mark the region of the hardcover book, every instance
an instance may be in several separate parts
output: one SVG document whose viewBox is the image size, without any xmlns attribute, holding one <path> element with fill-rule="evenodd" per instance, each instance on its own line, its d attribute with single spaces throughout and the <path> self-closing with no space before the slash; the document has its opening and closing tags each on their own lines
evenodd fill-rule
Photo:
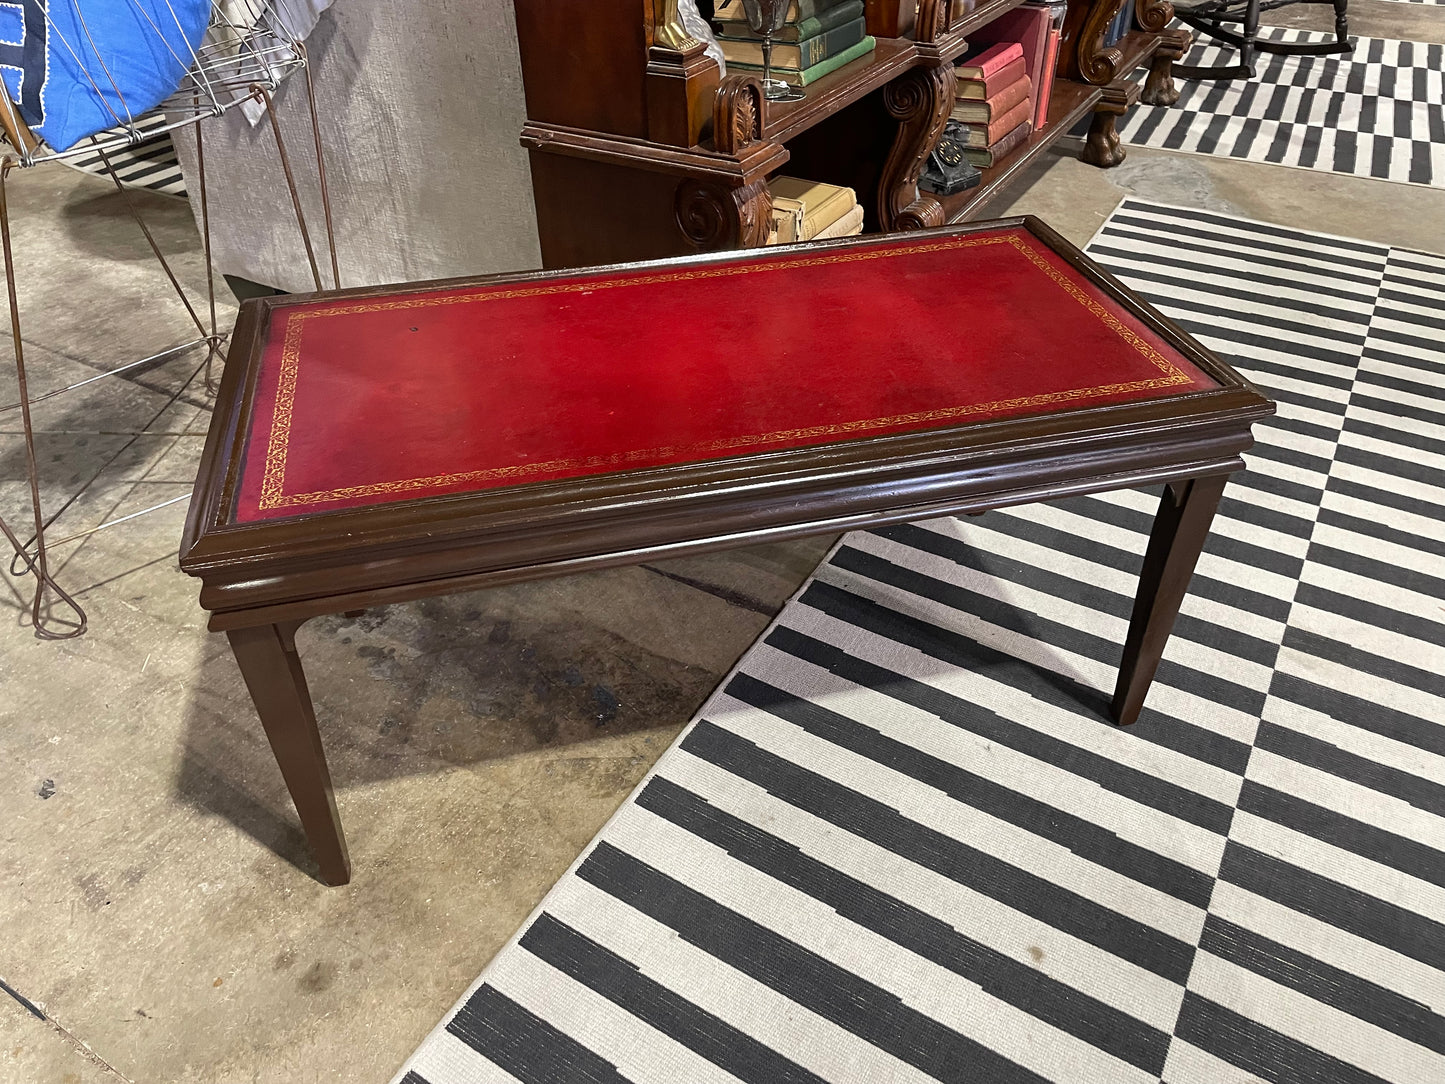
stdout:
<svg viewBox="0 0 1445 1084">
<path fill-rule="evenodd" d="M 800 70 L 812 67 L 861 41 L 865 35 L 865 19 L 858 17 L 850 22 L 794 43 L 775 43 L 772 50 L 772 63 L 775 70 Z M 722 37 L 717 40 L 728 64 L 763 65 L 763 43 L 755 38 L 744 40 Z"/>
<path fill-rule="evenodd" d="M 1031 100 L 1025 99 L 1017 103 L 1007 112 L 986 124 L 968 124 L 965 146 L 969 148 L 988 148 L 996 145 L 1001 138 L 1021 125 L 1030 123 L 1033 113 L 1033 106 Z"/>
<path fill-rule="evenodd" d="M 786 24 L 772 36 L 775 42 L 797 42 L 816 35 L 864 16 L 864 0 L 836 0 L 833 4 L 815 15 Z M 713 21 L 720 35 L 738 40 L 761 40 L 750 28 L 739 3 L 720 5 Z"/>
<path fill-rule="evenodd" d="M 801 230 L 788 240 L 810 240 L 849 212 L 857 203 L 855 192 L 850 188 L 785 176 L 778 176 L 767 182 L 775 207 L 801 207 Z M 780 228 L 779 241 L 784 241 L 784 232 Z"/>
<path fill-rule="evenodd" d="M 986 100 L 968 100 L 958 102 L 952 111 L 951 118 L 965 123 L 976 124 L 989 124 L 995 117 L 1000 117 L 1019 104 L 1031 99 L 1031 82 L 1026 76 L 1007 85 Z"/>
<path fill-rule="evenodd" d="M 815 234 L 812 239 L 820 240 L 836 237 L 851 236 L 860 234 L 863 228 L 864 208 L 860 205 L 856 204 L 841 217 Z"/>
<path fill-rule="evenodd" d="M 955 94 L 957 100 L 984 100 L 999 92 L 1004 87 L 1025 77 L 1027 68 L 1021 55 L 990 77 L 980 79 L 959 77 Z"/>
<path fill-rule="evenodd" d="M 796 86 L 807 86 L 851 62 L 872 53 L 877 41 L 871 35 L 865 37 L 858 43 L 808 68 L 800 70 L 781 68 L 775 63 L 771 75 L 783 82 Z M 761 63 L 730 63 L 730 69 L 761 73 L 764 69 Z"/>
<path fill-rule="evenodd" d="M 1036 101 L 1034 124 L 1035 130 L 1041 130 L 1047 125 L 1049 106 L 1055 78 L 1061 37 L 1061 31 L 1056 27 L 1050 27 L 1041 78 L 1035 95 Z"/>
<path fill-rule="evenodd" d="M 992 166 L 1016 149 L 1026 143 L 1032 132 L 1032 124 L 1025 121 L 1006 134 L 995 144 L 985 148 L 966 147 L 964 151 L 965 158 L 972 164 L 980 168 L 987 168 Z"/>
<path fill-rule="evenodd" d="M 786 24 L 796 24 L 807 19 L 820 17 L 823 13 L 838 5 L 842 0 L 791 0 L 786 19 Z M 742 0 L 718 0 L 714 14 L 714 21 L 747 23 Z"/>
<path fill-rule="evenodd" d="M 957 66 L 957 74 L 960 79 L 985 80 L 996 75 L 1011 62 L 1022 59 L 1024 55 L 1022 46 L 1016 41 L 996 43 L 974 55 L 965 57 Z"/>
</svg>

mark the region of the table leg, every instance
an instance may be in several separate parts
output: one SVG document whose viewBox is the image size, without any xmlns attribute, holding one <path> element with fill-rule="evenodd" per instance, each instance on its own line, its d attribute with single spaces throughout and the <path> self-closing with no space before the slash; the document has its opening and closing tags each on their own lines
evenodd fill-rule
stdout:
<svg viewBox="0 0 1445 1084">
<path fill-rule="evenodd" d="M 1165 489 L 1146 553 L 1111 710 L 1119 724 L 1135 723 L 1167 642 L 1202 548 L 1228 476 L 1216 475 L 1169 484 Z"/>
<path fill-rule="evenodd" d="M 321 879 L 328 885 L 346 884 L 350 878 L 350 863 L 304 672 L 295 646 L 294 633 L 300 622 L 228 630 L 227 635 L 320 869 Z"/>
</svg>

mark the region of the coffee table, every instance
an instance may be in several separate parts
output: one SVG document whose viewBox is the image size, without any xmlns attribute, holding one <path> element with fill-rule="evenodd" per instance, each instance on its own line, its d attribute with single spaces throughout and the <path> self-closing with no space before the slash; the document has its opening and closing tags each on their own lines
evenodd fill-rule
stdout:
<svg viewBox="0 0 1445 1084">
<path fill-rule="evenodd" d="M 351 871 L 326 760 L 293 633 L 302 622 L 321 615 L 670 556 L 1154 483 L 1167 483 L 1143 567 L 1112 708 L 1119 723 L 1137 718 L 1226 482 L 1271 402 L 1035 218 L 1017 218 L 959 228 L 559 273 L 513 275 L 251 300 L 241 306 L 182 545 L 181 568 L 198 578 L 211 629 L 226 632 L 326 883 L 346 883 Z"/>
</svg>

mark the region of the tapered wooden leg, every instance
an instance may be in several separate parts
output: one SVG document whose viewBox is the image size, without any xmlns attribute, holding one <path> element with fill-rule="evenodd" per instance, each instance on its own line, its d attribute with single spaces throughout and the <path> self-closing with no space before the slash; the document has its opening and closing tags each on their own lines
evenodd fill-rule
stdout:
<svg viewBox="0 0 1445 1084">
<path fill-rule="evenodd" d="M 322 880 L 329 885 L 346 884 L 350 878 L 350 864 L 328 770 L 301 662 L 295 648 L 294 634 L 299 622 L 229 630 L 227 635 L 318 864 Z"/>
<path fill-rule="evenodd" d="M 1205 541 L 1228 475 L 1216 475 L 1167 485 L 1147 549 L 1112 706 L 1113 716 L 1121 725 L 1135 722 L 1143 705 Z"/>
</svg>

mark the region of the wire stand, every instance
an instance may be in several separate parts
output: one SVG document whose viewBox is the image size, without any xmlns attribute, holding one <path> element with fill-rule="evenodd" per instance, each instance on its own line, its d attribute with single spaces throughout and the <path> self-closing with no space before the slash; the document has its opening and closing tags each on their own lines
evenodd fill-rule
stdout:
<svg viewBox="0 0 1445 1084">
<path fill-rule="evenodd" d="M 0 516 L 0 530 L 15 552 L 9 569 L 16 578 L 34 577 L 29 613 L 36 637 L 49 640 L 69 639 L 86 633 L 89 619 L 80 603 L 55 580 L 51 566 L 51 550 L 189 498 L 179 497 L 59 539 L 47 539 L 47 532 L 112 463 L 146 432 L 143 428 L 118 450 L 67 500 L 47 518 L 42 503 L 31 406 L 106 378 L 151 365 L 203 345 L 206 357 L 165 404 L 171 406 L 202 372 L 207 393 L 215 393 L 214 363 L 228 337 L 218 330 L 212 243 L 203 138 L 204 121 L 250 101 L 261 107 L 274 135 L 278 155 L 316 289 L 325 289 L 272 96 L 284 77 L 298 67 L 304 74 L 333 287 L 341 283 L 312 76 L 303 43 L 280 23 L 269 0 L 243 0 L 239 3 L 215 0 L 204 42 L 190 53 L 187 73 L 181 87 L 156 109 L 133 116 L 110 71 L 96 54 L 98 73 L 84 72 L 98 100 L 119 102 L 120 110 L 110 107 L 119 131 L 57 153 L 36 139 L 9 96 L 0 90 L 0 123 L 10 147 L 0 160 L 0 246 L 3 252 L 19 401 L 0 405 L 0 415 L 17 410 L 21 417 L 33 532 L 26 541 Z M 97 153 L 197 331 L 196 338 L 78 382 L 31 396 L 27 377 L 10 226 L 7 183 L 10 171 L 68 157 Z M 136 202 L 117 175 L 108 155 L 113 151 L 189 125 L 194 126 L 200 223 L 207 274 L 208 320 L 203 320 L 157 243 Z M 174 56 L 174 49 L 157 27 L 157 34 Z M 159 114 L 163 124 L 141 124 Z M 80 55 L 75 44 L 67 42 L 73 56 Z"/>
</svg>

